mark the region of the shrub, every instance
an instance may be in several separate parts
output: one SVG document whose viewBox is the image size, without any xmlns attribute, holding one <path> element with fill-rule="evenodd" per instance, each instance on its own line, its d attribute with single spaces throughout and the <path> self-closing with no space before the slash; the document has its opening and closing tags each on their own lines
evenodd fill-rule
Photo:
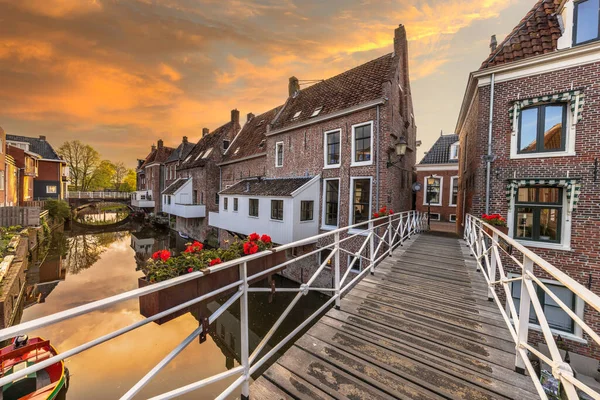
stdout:
<svg viewBox="0 0 600 400">
<path fill-rule="evenodd" d="M 49 211 L 49 216 L 56 222 L 63 222 L 71 216 L 71 209 L 68 203 L 64 201 L 60 200 L 52 199 L 48 199 L 45 203 L 45 209 Z"/>
</svg>

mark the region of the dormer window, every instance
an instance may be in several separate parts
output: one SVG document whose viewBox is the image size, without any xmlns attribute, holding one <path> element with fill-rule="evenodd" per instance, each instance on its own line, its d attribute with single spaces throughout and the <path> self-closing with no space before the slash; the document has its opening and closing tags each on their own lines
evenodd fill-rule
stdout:
<svg viewBox="0 0 600 400">
<path fill-rule="evenodd" d="M 298 118 L 299 118 L 300 114 L 301 116 L 301 111 L 299 111 L 295 113 L 292 119 L 294 120 Z"/>
<path fill-rule="evenodd" d="M 311 116 L 311 117 L 315 117 L 319 115 L 322 110 L 323 106 L 316 108 L 313 112 Z"/>
<path fill-rule="evenodd" d="M 238 153 L 240 149 L 240 147 L 236 148 L 236 150 L 234 151 L 234 155 L 238 154 Z"/>
<path fill-rule="evenodd" d="M 450 146 L 450 160 L 458 160 L 459 155 L 459 151 L 460 145 L 459 147 L 459 142 L 456 142 Z"/>
<path fill-rule="evenodd" d="M 209 148 L 206 152 L 202 158 L 205 159 L 210 155 L 213 149 L 214 148 Z"/>
<path fill-rule="evenodd" d="M 575 1 L 574 7 L 573 44 L 577 45 L 586 43 L 600 39 L 600 19 L 599 15 L 600 7 L 600 0 L 584 0 L 582 1 Z"/>
</svg>

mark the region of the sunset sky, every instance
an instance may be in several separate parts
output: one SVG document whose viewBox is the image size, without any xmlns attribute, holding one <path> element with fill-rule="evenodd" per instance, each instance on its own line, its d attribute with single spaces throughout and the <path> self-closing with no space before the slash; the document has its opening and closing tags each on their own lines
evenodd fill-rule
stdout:
<svg viewBox="0 0 600 400">
<path fill-rule="evenodd" d="M 247 112 L 261 113 L 283 103 L 287 95 L 288 78 L 293 75 L 302 80 L 323 79 L 392 51 L 393 30 L 400 23 L 406 26 L 409 38 L 412 91 L 419 139 L 423 141 L 419 157 L 435 141 L 441 130 L 453 132 L 469 71 L 476 70 L 487 55 L 490 35 L 495 33 L 501 41 L 534 4 L 535 0 L 333 0 L 329 1 L 269 0 L 0 0 L 0 125 L 7 133 L 29 136 L 45 135 L 56 149 L 66 140 L 79 139 L 96 147 L 103 157 L 135 166 L 135 158 L 144 158 L 156 139 L 163 138 L 167 146 L 177 146 L 184 135 L 197 142 L 203 127 L 215 128 L 228 121 L 231 109 L 238 108 L 244 119 Z"/>
</svg>

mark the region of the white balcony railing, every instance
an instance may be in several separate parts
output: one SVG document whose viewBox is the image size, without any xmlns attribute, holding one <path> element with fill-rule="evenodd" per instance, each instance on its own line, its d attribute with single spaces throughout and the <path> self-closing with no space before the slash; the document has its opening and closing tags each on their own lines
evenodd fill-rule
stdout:
<svg viewBox="0 0 600 400">
<path fill-rule="evenodd" d="M 551 329 L 541 304 L 534 284 L 543 290 L 573 321 L 584 332 L 600 346 L 600 335 L 560 299 L 543 281 L 549 278 L 558 282 L 587 304 L 590 310 L 600 311 L 600 297 L 536 254 L 492 226 L 473 216 L 467 214 L 464 237 L 488 284 L 488 296 L 495 301 L 516 345 L 517 352 L 515 366 L 518 371 L 527 371 L 531 377 L 538 393 L 542 399 L 548 399 L 528 356 L 528 351 L 550 367 L 553 377 L 559 380 L 569 400 L 579 399 L 577 388 L 595 399 L 599 399 L 600 395 L 577 378 L 571 365 L 563 359 L 555 335 Z M 549 354 L 543 354 L 540 348 L 529 342 L 530 310 L 534 313 Z M 515 305 L 510 285 L 514 282 L 521 282 L 519 311 Z M 517 272 L 520 276 L 512 278 L 507 275 L 508 271 Z M 505 298 L 507 311 L 500 299 L 499 294 Z"/>
<path fill-rule="evenodd" d="M 135 207 L 142 208 L 152 208 L 156 205 L 151 195 L 151 191 L 137 191 L 130 194 L 131 198 L 131 205 Z"/>
<path fill-rule="evenodd" d="M 68 198 L 89 199 L 127 199 L 131 197 L 131 192 L 105 192 L 101 191 L 97 192 L 87 191 L 68 191 Z"/>
<path fill-rule="evenodd" d="M 163 212 L 169 214 L 177 216 L 184 218 L 202 218 L 206 217 L 206 206 L 198 204 L 185 204 L 173 203 L 171 204 L 163 204 Z"/>
<path fill-rule="evenodd" d="M 341 297 L 368 273 L 373 274 L 378 263 L 388 256 L 407 239 L 426 228 L 426 219 L 419 212 L 410 211 L 380 218 L 357 225 L 342 228 L 211 267 L 205 272 L 194 272 L 142 288 L 130 291 L 0 330 L 0 340 L 4 340 L 79 316 L 190 281 L 200 279 L 205 275 L 232 268 L 239 269 L 239 280 L 147 318 L 70 349 L 64 349 L 60 354 L 0 378 L 0 387 L 145 325 L 198 303 L 237 288 L 236 292 L 210 316 L 208 323 L 212 323 L 239 299 L 240 303 L 241 347 L 241 361 L 239 366 L 157 396 L 152 399 L 170 399 L 233 376 L 238 378 L 216 398 L 224 399 L 240 388 L 243 395 L 248 399 L 250 377 L 288 342 L 334 303 L 339 307 Z M 306 282 L 297 288 L 275 288 L 276 292 L 297 292 L 296 296 L 250 355 L 249 348 L 248 292 L 271 292 L 272 288 L 250 287 L 248 282 L 263 278 L 308 257 L 313 257 L 324 249 L 331 249 L 330 253 Z M 310 291 L 328 292 L 332 294 L 328 301 L 302 322 L 290 333 L 269 351 L 259 357 L 282 323 L 302 297 Z M 247 276 L 247 262 L 311 243 L 318 240 L 325 241 L 329 244 L 258 273 Z M 137 383 L 120 398 L 131 399 L 154 377 L 190 343 L 203 332 L 202 324 L 178 345 Z M 315 280 L 328 266 L 333 259 L 334 288 L 312 287 Z M 340 257 L 343 253 L 357 256 L 344 272 L 340 267 Z M 355 276 L 350 276 L 353 265 L 359 258 L 365 260 L 366 267 Z M 359 248 L 349 246 L 351 241 L 355 247 L 357 238 L 361 240 Z"/>
</svg>

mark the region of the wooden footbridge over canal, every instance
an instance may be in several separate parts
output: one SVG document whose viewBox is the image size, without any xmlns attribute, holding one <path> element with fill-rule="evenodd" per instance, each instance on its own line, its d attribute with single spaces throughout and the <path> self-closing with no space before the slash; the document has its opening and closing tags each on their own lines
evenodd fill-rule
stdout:
<svg viewBox="0 0 600 400">
<path fill-rule="evenodd" d="M 331 231 L 236 259 L 0 330 L 0 340 L 4 340 L 133 299 L 176 292 L 187 296 L 173 296 L 168 304 L 145 318 L 69 349 L 59 349 L 61 353 L 0 378 L 1 387 L 164 317 L 183 314 L 193 306 L 218 298 L 224 302 L 181 342 L 133 386 L 120 399 L 139 399 L 139 392 L 191 343 L 205 335 L 229 307 L 239 307 L 239 365 L 158 395 L 152 399 L 171 399 L 187 394 L 203 399 L 200 389 L 218 382 L 227 387 L 215 398 L 291 399 L 523 399 L 548 398 L 539 376 L 560 385 L 561 397 L 575 400 L 584 395 L 600 400 L 600 394 L 583 382 L 594 383 L 584 378 L 561 352 L 539 299 L 541 291 L 553 301 L 553 308 L 562 310 L 587 340 L 600 345 L 600 335 L 585 322 L 590 318 L 578 315 L 556 295 L 546 283 L 547 279 L 566 288 L 585 305 L 586 313 L 600 313 L 600 297 L 513 239 L 477 218 L 467 214 L 464 237 L 427 233 L 426 217 L 414 210 Z M 295 293 L 293 299 L 256 346 L 250 346 L 249 293 L 269 293 L 273 291 Z M 281 270 L 309 263 L 320 258 L 311 276 L 297 288 L 269 288 L 254 284 Z M 310 290 L 330 294 L 324 304 L 309 316 L 292 315 L 293 308 Z M 294 316 L 294 329 L 273 344 L 284 320 Z M 288 257 L 288 251 L 319 243 L 313 250 Z M 220 285 L 207 285 L 217 276 L 228 278 Z M 531 318 L 537 322 L 536 335 L 529 335 Z M 357 261 L 363 267 L 357 275 L 352 272 Z M 342 269 L 341 256 L 353 261 Z M 184 287 L 197 288 L 185 294 Z M 317 280 L 326 271 L 326 279 Z M 331 287 L 325 284 L 331 278 Z"/>
<path fill-rule="evenodd" d="M 402 249 L 378 266 L 374 275 L 368 275 L 342 298 L 340 309 L 331 309 L 250 387 L 250 397 L 257 399 L 282 399 L 299 398 L 322 399 L 387 399 L 392 398 L 415 399 L 493 399 L 498 398 L 535 399 L 539 397 L 530 378 L 514 371 L 515 345 L 496 305 L 488 300 L 487 284 L 469 254 L 469 248 L 455 237 L 423 234 L 405 243 Z"/>
</svg>

